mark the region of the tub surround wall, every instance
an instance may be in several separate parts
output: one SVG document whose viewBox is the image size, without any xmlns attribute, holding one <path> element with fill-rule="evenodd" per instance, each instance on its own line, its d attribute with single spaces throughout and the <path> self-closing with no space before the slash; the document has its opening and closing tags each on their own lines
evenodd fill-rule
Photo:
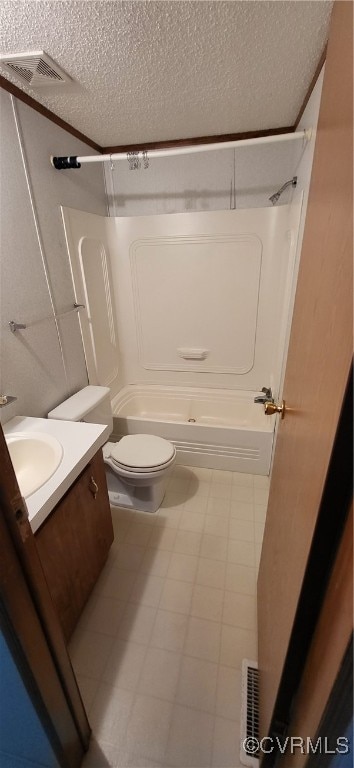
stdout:
<svg viewBox="0 0 354 768">
<path fill-rule="evenodd" d="M 88 383 L 77 312 L 73 312 L 59 318 L 57 328 L 52 310 L 59 314 L 73 308 L 74 294 L 59 204 L 65 204 L 103 215 L 107 209 L 103 175 L 101 166 L 85 166 L 78 174 L 68 171 L 57 172 L 50 166 L 49 157 L 52 153 L 66 155 L 69 151 L 79 154 L 93 153 L 90 148 L 21 102 L 1 89 L 1 372 L 0 391 L 17 396 L 17 402 L 0 410 L 2 423 L 19 414 L 42 416 L 66 397 Z M 11 319 L 29 326 L 23 331 L 11 333 L 8 324 Z M 47 264 L 53 304 L 43 267 L 41 249 Z"/>
<path fill-rule="evenodd" d="M 276 388 L 279 376 L 276 366 L 284 290 L 292 258 L 288 229 L 288 208 L 200 213 L 115 219 L 115 252 L 112 245 L 112 268 L 125 383 L 142 383 L 179 386 L 216 387 L 259 391 L 264 385 Z M 193 359 L 193 349 L 206 354 L 204 360 Z M 192 359 L 185 358 L 190 352 Z"/>
<path fill-rule="evenodd" d="M 145 170 L 143 162 L 139 170 L 130 171 L 128 162 L 117 161 L 112 170 L 107 162 L 105 170 L 110 216 L 134 216 L 204 211 L 227 210 L 231 208 L 241 208 L 272 207 L 268 197 L 293 175 L 302 151 L 301 142 L 279 143 L 275 145 L 266 145 L 229 150 L 219 150 L 208 153 L 157 159 L 150 156 L 149 167 Z M 291 187 L 282 197 L 282 203 L 289 203 L 292 195 Z"/>
<path fill-rule="evenodd" d="M 279 208 L 106 219 L 107 236 L 102 232 L 102 219 L 65 208 L 64 214 L 77 300 L 87 304 L 80 317 L 87 328 L 84 338 L 87 360 L 95 361 L 89 382 L 110 386 L 113 396 L 123 384 L 149 384 L 240 389 L 258 391 L 265 385 L 277 390 L 285 313 L 284 299 L 287 295 L 296 238 L 289 233 L 289 206 Z M 115 353 L 111 343 L 112 335 L 111 301 L 113 301 L 119 340 L 119 384 L 106 376 Z M 108 239 L 110 271 L 102 256 Z M 96 254 L 86 251 L 88 242 Z"/>
</svg>

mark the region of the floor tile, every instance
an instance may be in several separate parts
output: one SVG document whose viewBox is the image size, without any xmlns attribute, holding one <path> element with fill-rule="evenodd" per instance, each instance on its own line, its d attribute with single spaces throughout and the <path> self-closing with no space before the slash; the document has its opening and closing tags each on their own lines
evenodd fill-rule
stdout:
<svg viewBox="0 0 354 768">
<path fill-rule="evenodd" d="M 226 563 L 226 572 L 225 589 L 243 594 L 252 595 L 256 596 L 256 569 L 251 567 L 245 566 L 235 563 Z"/>
<path fill-rule="evenodd" d="M 181 655 L 174 652 L 153 647 L 150 647 L 146 654 L 138 689 L 139 693 L 155 697 L 169 701 L 173 701 L 174 699 L 178 682 L 181 660 Z"/>
<path fill-rule="evenodd" d="M 164 585 L 164 579 L 160 577 L 144 573 L 138 573 L 133 590 L 130 598 L 130 602 L 153 607 L 158 607 Z"/>
<path fill-rule="evenodd" d="M 254 567 L 255 563 L 255 558 L 254 543 L 252 542 L 233 540 L 229 540 L 228 545 L 228 553 L 227 557 L 229 562 L 236 563 L 250 567 Z"/>
<path fill-rule="evenodd" d="M 158 513 L 162 510 L 182 510 L 185 500 L 185 494 L 176 492 L 167 491 L 163 500 L 162 504 Z M 157 519 L 159 515 L 157 513 Z"/>
<path fill-rule="evenodd" d="M 191 609 L 191 615 L 197 617 L 215 621 L 221 621 L 223 606 L 223 598 L 224 594 L 222 590 L 200 585 L 195 585 L 193 592 L 193 597 Z"/>
<path fill-rule="evenodd" d="M 177 652 L 181 652 L 183 648 L 187 629 L 188 619 L 187 615 L 158 609 L 150 642 L 151 646 Z"/>
<path fill-rule="evenodd" d="M 221 517 L 224 516 L 228 517 L 230 513 L 230 509 L 231 503 L 229 499 L 210 497 L 209 496 L 207 510 L 207 514 L 214 515 Z M 232 489 L 229 487 L 230 491 Z"/>
<path fill-rule="evenodd" d="M 196 579 L 196 583 L 201 585 L 215 587 L 223 590 L 225 583 L 226 563 L 214 559 L 202 558 L 200 556 Z"/>
<path fill-rule="evenodd" d="M 171 726 L 165 758 L 166 765 L 178 766 L 180 768 L 205 768 L 210 765 L 212 755 L 214 722 L 213 716 L 204 712 L 200 712 L 181 705 L 176 705 L 173 710 Z"/>
<path fill-rule="evenodd" d="M 82 675 L 77 674 L 76 677 L 79 688 L 83 701 L 85 708 L 87 713 L 89 713 L 94 700 L 95 695 L 99 686 L 99 680 L 91 678 L 86 677 Z"/>
<path fill-rule="evenodd" d="M 187 499 L 184 505 L 184 510 L 188 512 L 192 512 L 201 514 L 205 514 L 207 509 L 208 501 L 208 495 L 202 495 L 196 494 Z"/>
<path fill-rule="evenodd" d="M 136 577 L 136 572 L 114 567 L 114 566 L 107 570 L 103 570 L 94 588 L 94 593 L 109 598 L 117 599 L 121 601 L 127 601 L 129 598 L 133 590 Z"/>
<path fill-rule="evenodd" d="M 210 483 L 205 481 L 199 480 L 198 480 L 196 484 L 196 488 L 194 492 L 194 495 L 205 497 L 209 497 L 210 487 Z"/>
<path fill-rule="evenodd" d="M 213 470 L 206 468 L 193 467 L 193 474 L 200 480 L 204 482 L 210 482 L 212 477 Z"/>
<path fill-rule="evenodd" d="M 256 542 L 255 547 L 255 564 L 257 572 L 258 573 L 259 566 L 260 564 L 262 549 L 262 544 Z"/>
<path fill-rule="evenodd" d="M 130 753 L 151 758 L 157 761 L 163 760 L 168 737 L 173 706 L 168 702 L 157 699 L 150 696 L 138 695 L 133 706 L 127 729 L 126 742 L 126 747 Z"/>
<path fill-rule="evenodd" d="M 207 514 L 206 517 L 205 526 L 204 530 L 206 534 L 211 535 L 224 537 L 228 537 L 229 522 L 228 517 Z"/>
<path fill-rule="evenodd" d="M 144 557 L 145 551 L 145 547 L 138 546 L 124 542 L 118 550 L 117 555 L 115 561 L 115 566 L 127 570 L 138 571 Z"/>
<path fill-rule="evenodd" d="M 136 522 L 132 522 L 128 530 L 125 540 L 126 543 L 142 547 L 146 547 L 152 534 L 152 527 L 148 524 L 144 524 Z"/>
<path fill-rule="evenodd" d="M 114 640 L 112 637 L 99 633 L 87 631 L 76 631 L 73 639 L 69 646 L 69 650 L 71 659 L 74 669 L 77 674 L 97 679 L 100 679 L 109 656 Z"/>
<path fill-rule="evenodd" d="M 185 582 L 166 579 L 160 602 L 159 609 L 168 610 L 174 612 L 188 614 L 191 606 L 193 585 L 189 583 Z"/>
<path fill-rule="evenodd" d="M 256 633 L 249 630 L 244 629 L 227 625 L 222 625 L 221 638 L 220 663 L 223 665 L 232 667 L 241 671 L 242 661 L 245 657 L 251 660 L 257 660 L 257 640 Z"/>
<path fill-rule="evenodd" d="M 182 554 L 197 555 L 199 554 L 202 538 L 202 534 L 196 532 L 181 530 L 180 529 L 177 533 L 174 544 L 174 551 L 182 553 Z"/>
<path fill-rule="evenodd" d="M 80 620 L 80 626 L 89 631 L 98 632 L 104 634 L 109 635 L 114 637 L 117 633 L 119 628 L 122 616 L 126 606 L 126 602 L 105 597 L 102 595 L 98 596 L 93 596 Z"/>
<path fill-rule="evenodd" d="M 118 690 L 112 686 L 103 682 L 99 687 L 90 714 L 90 722 L 96 739 L 105 741 L 117 747 L 124 747 L 129 716 L 132 708 L 134 696 L 133 691 L 123 690 Z"/>
<path fill-rule="evenodd" d="M 178 466 L 173 470 L 162 506 L 155 515 L 116 509 L 112 512 L 116 541 L 73 638 L 70 650 L 86 706 L 93 714 L 95 739 L 83 765 L 91 768 L 117 768 L 239 768 L 239 735 L 241 668 L 243 658 L 257 659 L 256 612 L 256 582 L 268 491 L 268 479 L 245 474 Z"/>
<path fill-rule="evenodd" d="M 184 510 L 181 518 L 180 525 L 180 530 L 184 530 L 197 532 L 201 533 L 204 529 L 205 519 L 205 515 L 198 512 L 188 510 Z"/>
<path fill-rule="evenodd" d="M 199 551 L 200 556 L 209 559 L 213 559 L 222 561 L 226 561 L 227 557 L 228 545 L 228 539 L 225 537 L 214 536 L 209 534 L 204 534 L 201 541 L 200 552 Z"/>
<path fill-rule="evenodd" d="M 214 736 L 213 741 L 212 768 L 236 768 L 241 767 L 240 756 L 240 727 L 238 722 L 218 717 L 215 720 Z"/>
<path fill-rule="evenodd" d="M 246 541 L 253 542 L 255 535 L 255 523 L 251 520 L 244 520 L 233 518 L 230 519 L 229 536 L 231 539 L 235 539 L 241 541 Z"/>
<path fill-rule="evenodd" d="M 156 522 L 156 515 L 155 513 L 140 511 L 134 511 L 133 514 L 133 522 L 135 523 L 139 523 L 147 525 L 154 525 Z"/>
<path fill-rule="evenodd" d="M 146 646 L 139 643 L 116 640 L 112 648 L 102 676 L 103 681 L 115 687 L 134 691 L 137 687 L 146 654 Z"/>
<path fill-rule="evenodd" d="M 220 666 L 218 670 L 217 692 L 216 703 L 216 714 L 222 717 L 239 721 L 241 713 L 241 697 L 242 675 L 241 671 L 234 669 L 230 669 L 230 667 Z"/>
<path fill-rule="evenodd" d="M 253 521 L 254 517 L 254 506 L 252 502 L 245 502 L 232 500 L 230 506 L 230 517 L 242 520 Z"/>
<path fill-rule="evenodd" d="M 255 597 L 253 596 L 236 593 L 237 592 L 226 591 L 225 594 L 222 620 L 223 623 L 232 625 L 255 631 L 256 629 L 256 612 Z"/>
<path fill-rule="evenodd" d="M 130 603 L 128 604 L 122 618 L 121 625 L 118 634 L 119 638 L 144 644 L 148 644 L 150 639 L 156 615 L 156 608 Z"/>
<path fill-rule="evenodd" d="M 248 487 L 239 485 L 232 485 L 232 495 L 231 497 L 233 501 L 252 503 L 254 502 L 254 490 L 252 487 Z"/>
<path fill-rule="evenodd" d="M 255 542 L 261 544 L 263 540 L 264 532 L 264 523 L 256 521 L 255 522 L 254 524 L 255 528 Z"/>
<path fill-rule="evenodd" d="M 140 572 L 155 576 L 162 577 L 162 578 L 166 576 L 171 557 L 171 551 L 149 548 L 145 551 L 143 560 L 140 567 Z"/>
<path fill-rule="evenodd" d="M 170 495 L 175 494 L 184 495 L 190 485 L 191 479 L 190 475 L 186 475 L 185 477 L 177 477 L 172 474 L 168 482 L 167 489 L 167 493 Z"/>
<path fill-rule="evenodd" d="M 178 529 L 181 519 L 183 507 L 176 506 L 178 507 L 173 507 L 159 508 L 156 519 L 156 525 L 161 527 Z"/>
<path fill-rule="evenodd" d="M 263 488 L 269 490 L 270 480 L 268 476 L 258 475 L 254 475 L 254 487 L 257 488 Z"/>
<path fill-rule="evenodd" d="M 219 483 L 217 484 L 231 485 L 233 481 L 233 474 L 235 474 L 230 471 L 218 470 L 213 470 L 211 480 L 212 484 Z"/>
<path fill-rule="evenodd" d="M 255 503 L 254 508 L 254 515 L 255 521 L 263 523 L 265 522 L 267 513 L 267 505 L 256 505 Z"/>
<path fill-rule="evenodd" d="M 183 656 L 181 664 L 180 672 L 176 696 L 176 701 L 180 704 L 211 713 L 215 712 L 216 695 L 218 672 L 218 665 L 206 660 Z"/>
<path fill-rule="evenodd" d="M 120 765 L 119 759 L 120 761 L 121 750 L 111 744 L 102 741 L 98 742 L 94 736 L 92 736 L 90 742 L 90 747 L 83 760 L 81 768 L 118 768 Z"/>
<path fill-rule="evenodd" d="M 221 500 L 225 500 L 230 501 L 232 488 L 231 484 L 227 484 L 216 482 L 212 482 L 210 485 L 210 490 L 209 497 L 214 498 Z"/>
<path fill-rule="evenodd" d="M 154 526 L 151 537 L 149 543 L 149 548 L 156 548 L 162 550 L 172 551 L 173 550 L 177 532 L 176 529 L 169 528 L 165 528 L 158 526 Z"/>
<path fill-rule="evenodd" d="M 213 662 L 218 663 L 219 659 L 221 639 L 221 625 L 220 623 L 194 617 L 190 617 L 188 623 L 187 633 L 183 651 L 184 655 L 206 660 Z"/>
<path fill-rule="evenodd" d="M 172 555 L 167 575 L 168 578 L 183 581 L 194 582 L 198 563 L 198 559 L 196 556 L 174 552 Z"/>
<path fill-rule="evenodd" d="M 254 503 L 258 505 L 268 505 L 269 490 L 265 488 L 256 488 L 258 487 L 254 488 Z"/>
<path fill-rule="evenodd" d="M 235 473 L 237 472 L 233 473 L 232 482 L 233 485 L 237 485 L 241 486 L 252 487 L 254 486 L 254 479 L 256 476 L 251 474 L 243 473 Z"/>
</svg>

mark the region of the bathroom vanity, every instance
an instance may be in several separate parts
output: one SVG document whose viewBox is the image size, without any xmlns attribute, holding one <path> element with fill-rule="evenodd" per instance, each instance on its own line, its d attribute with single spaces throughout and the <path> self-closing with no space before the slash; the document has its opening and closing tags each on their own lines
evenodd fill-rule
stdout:
<svg viewBox="0 0 354 768">
<path fill-rule="evenodd" d="M 22 443 L 21 463 L 18 467 L 17 477 L 26 505 L 30 524 L 34 534 L 47 582 L 66 640 L 70 638 L 85 604 L 105 563 L 114 537 L 103 458 L 101 449 L 110 434 L 109 428 L 101 424 L 79 423 L 19 416 L 12 419 L 4 425 L 4 433 L 11 452 L 11 442 L 16 439 Z M 47 480 L 27 495 L 25 488 L 26 460 L 32 468 L 36 446 L 48 436 L 61 445 L 61 461 Z"/>
<path fill-rule="evenodd" d="M 70 638 L 86 602 L 104 565 L 114 537 L 102 454 L 99 450 L 35 534 L 37 546 L 49 588 L 66 640 Z"/>
</svg>

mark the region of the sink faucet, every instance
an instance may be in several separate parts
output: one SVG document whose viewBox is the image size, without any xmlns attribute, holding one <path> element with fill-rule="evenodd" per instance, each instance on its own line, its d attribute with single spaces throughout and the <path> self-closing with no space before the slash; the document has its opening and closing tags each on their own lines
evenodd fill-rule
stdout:
<svg viewBox="0 0 354 768">
<path fill-rule="evenodd" d="M 258 396 L 254 397 L 254 402 L 257 403 L 263 404 L 270 401 L 274 403 L 274 401 L 271 388 L 263 387 L 261 391 L 265 394 Z"/>
</svg>

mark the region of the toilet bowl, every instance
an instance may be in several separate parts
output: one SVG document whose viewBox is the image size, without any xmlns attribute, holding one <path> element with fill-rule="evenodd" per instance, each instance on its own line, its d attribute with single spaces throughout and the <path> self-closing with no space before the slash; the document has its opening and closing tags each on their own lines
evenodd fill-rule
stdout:
<svg viewBox="0 0 354 768">
<path fill-rule="evenodd" d="M 105 463 L 108 492 L 111 505 L 134 510 L 149 512 L 155 512 L 161 504 L 165 493 L 168 477 L 176 458 L 176 449 L 168 440 L 152 435 L 125 435 L 118 443 L 108 441 L 103 447 L 103 458 Z M 88 386 L 68 399 L 48 414 L 48 418 L 63 420 L 82 421 L 108 425 L 112 431 L 113 423 L 110 399 L 110 391 L 107 387 Z"/>
<path fill-rule="evenodd" d="M 103 455 L 106 466 L 107 480 L 111 504 L 128 508 L 133 508 L 141 511 L 152 512 L 156 511 L 161 504 L 164 496 L 168 477 L 176 458 L 176 449 L 172 444 L 161 438 L 152 435 L 138 434 L 125 436 L 117 443 L 107 442 L 103 448 Z"/>
</svg>

